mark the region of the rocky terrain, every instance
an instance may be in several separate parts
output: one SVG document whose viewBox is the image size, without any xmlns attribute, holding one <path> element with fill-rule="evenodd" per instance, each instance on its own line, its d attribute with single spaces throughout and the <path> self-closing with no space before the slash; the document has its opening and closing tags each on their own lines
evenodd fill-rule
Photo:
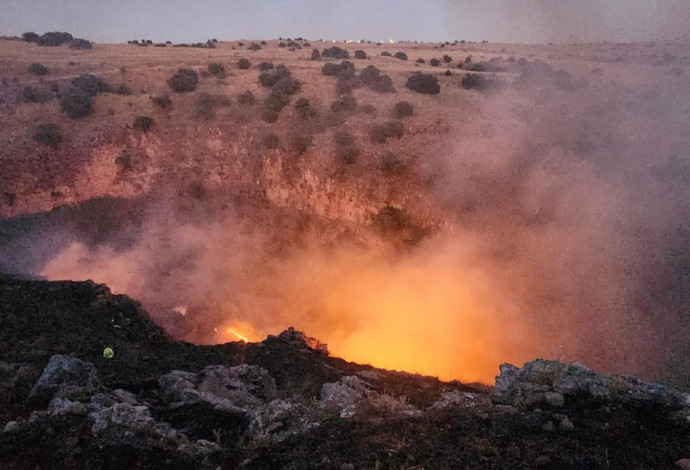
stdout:
<svg viewBox="0 0 690 470">
<path fill-rule="evenodd" d="M 258 343 L 237 342 L 204 347 L 173 341 L 151 321 L 135 300 L 111 294 L 106 286 L 88 282 L 54 282 L 23 280 L 4 276 L 0 280 L 0 469 L 64 468 L 71 469 L 161 468 L 218 469 L 453 469 L 457 468 L 646 469 L 687 468 L 690 451 L 690 395 L 659 385 L 643 383 L 632 377 L 601 375 L 581 365 L 542 360 L 526 363 L 523 368 L 502 364 L 494 387 L 454 382 L 349 363 L 329 355 L 325 346 L 292 328 Z M 115 352 L 112 358 L 102 355 L 107 346 Z"/>
</svg>

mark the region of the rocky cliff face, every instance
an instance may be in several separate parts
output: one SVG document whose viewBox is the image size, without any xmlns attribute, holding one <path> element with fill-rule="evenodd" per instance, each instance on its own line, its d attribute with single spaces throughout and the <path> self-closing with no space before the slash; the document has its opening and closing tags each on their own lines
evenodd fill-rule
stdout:
<svg viewBox="0 0 690 470">
<path fill-rule="evenodd" d="M 537 360 L 520 368 L 503 364 L 494 387 L 441 382 L 433 378 L 376 369 L 331 358 L 323 345 L 292 329 L 256 344 L 232 343 L 204 348 L 172 341 L 148 319 L 137 303 L 123 296 L 113 296 L 105 286 L 91 283 L 27 281 L 2 277 L 0 283 L 0 468 L 209 468 L 283 469 L 424 468 L 678 468 L 690 454 L 690 395 L 627 377 L 602 375 L 576 364 Z M 102 354 L 106 347 L 112 348 L 114 355 Z"/>
</svg>

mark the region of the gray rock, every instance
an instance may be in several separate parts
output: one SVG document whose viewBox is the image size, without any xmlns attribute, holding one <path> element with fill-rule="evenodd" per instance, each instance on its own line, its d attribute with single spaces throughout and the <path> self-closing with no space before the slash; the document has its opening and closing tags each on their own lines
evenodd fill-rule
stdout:
<svg viewBox="0 0 690 470">
<path fill-rule="evenodd" d="M 547 404 L 553 407 L 563 407 L 565 403 L 565 399 L 564 396 L 557 392 L 544 392 L 544 398 Z"/>
<path fill-rule="evenodd" d="M 357 401 L 366 396 L 372 397 L 373 393 L 371 387 L 357 376 L 344 376 L 337 382 L 324 384 L 321 391 L 320 401 L 323 408 L 341 410 L 340 417 L 350 417 L 354 415 Z"/>
<path fill-rule="evenodd" d="M 17 431 L 21 428 L 20 427 L 19 423 L 16 421 L 8 421 L 3 429 L 3 433 L 12 433 Z"/>
<path fill-rule="evenodd" d="M 88 412 L 87 406 L 82 403 L 69 400 L 69 399 L 55 396 L 51 401 L 48 407 L 49 413 L 53 415 L 86 415 Z"/>
<path fill-rule="evenodd" d="M 100 383 L 96 369 L 91 363 L 85 362 L 77 358 L 61 355 L 53 355 L 41 374 L 31 391 L 30 398 L 41 399 L 50 399 L 62 388 L 70 386 L 83 387 L 87 393 L 93 393 L 100 389 Z"/>
<path fill-rule="evenodd" d="M 474 407 L 478 405 L 480 401 L 480 395 L 475 393 L 462 392 L 456 390 L 448 391 L 442 393 L 440 398 L 431 407 L 437 409 L 442 409 L 450 407 L 464 407 L 462 408 Z"/>
<path fill-rule="evenodd" d="M 559 424 L 559 430 L 569 432 L 567 431 L 571 431 L 574 429 L 574 425 L 567 416 L 566 416 L 561 419 L 561 420 Z"/>
</svg>

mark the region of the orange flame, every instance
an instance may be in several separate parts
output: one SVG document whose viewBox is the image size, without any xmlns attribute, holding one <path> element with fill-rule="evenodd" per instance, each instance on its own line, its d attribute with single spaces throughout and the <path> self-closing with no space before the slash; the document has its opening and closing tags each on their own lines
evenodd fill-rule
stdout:
<svg viewBox="0 0 690 470">
<path fill-rule="evenodd" d="M 242 341 L 246 343 L 250 342 L 249 341 L 249 339 L 245 336 L 239 333 L 233 329 L 228 328 L 226 332 L 230 333 L 235 336 Z"/>
</svg>

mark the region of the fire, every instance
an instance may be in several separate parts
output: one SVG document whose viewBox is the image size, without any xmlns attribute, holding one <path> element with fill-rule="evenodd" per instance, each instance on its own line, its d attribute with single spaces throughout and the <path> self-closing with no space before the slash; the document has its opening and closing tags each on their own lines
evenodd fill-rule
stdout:
<svg viewBox="0 0 690 470">
<path fill-rule="evenodd" d="M 229 333 L 235 336 L 242 341 L 246 343 L 250 342 L 249 341 L 249 339 L 245 336 L 232 329 L 228 328 L 227 331 Z"/>
</svg>

